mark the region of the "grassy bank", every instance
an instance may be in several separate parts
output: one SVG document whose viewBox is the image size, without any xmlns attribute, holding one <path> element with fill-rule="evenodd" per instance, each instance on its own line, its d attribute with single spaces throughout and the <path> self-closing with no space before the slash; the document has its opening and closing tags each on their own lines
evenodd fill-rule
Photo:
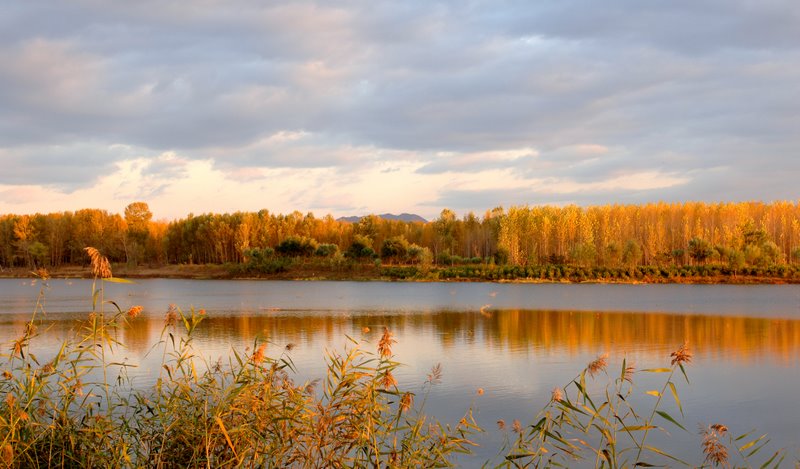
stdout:
<svg viewBox="0 0 800 469">
<path fill-rule="evenodd" d="M 785 265 L 778 265 L 767 267 L 750 267 L 734 270 L 722 265 L 671 266 L 664 267 L 644 266 L 629 268 L 583 267 L 567 265 L 502 266 L 487 264 L 480 264 L 422 267 L 418 265 L 384 265 L 379 263 L 331 262 L 325 260 L 285 259 L 261 268 L 251 268 L 244 264 L 228 264 L 141 266 L 114 265 L 114 271 L 123 277 L 134 278 L 224 279 L 247 278 L 282 280 L 354 280 L 361 281 L 378 280 L 401 281 L 485 281 L 496 282 L 645 283 L 727 284 L 777 284 L 800 283 L 800 267 Z M 52 276 L 58 278 L 92 278 L 90 266 L 65 266 L 51 271 Z M 21 268 L 7 269 L 0 271 L 0 278 L 29 278 L 34 275 L 27 269 Z"/>
</svg>

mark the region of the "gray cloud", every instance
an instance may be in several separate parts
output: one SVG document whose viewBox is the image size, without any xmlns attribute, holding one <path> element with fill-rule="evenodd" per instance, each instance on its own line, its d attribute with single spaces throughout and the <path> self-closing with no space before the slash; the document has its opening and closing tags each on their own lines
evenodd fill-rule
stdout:
<svg viewBox="0 0 800 469">
<path fill-rule="evenodd" d="M 129 154 L 107 150 L 113 143 L 142 149 L 140 156 L 174 151 L 184 159 L 212 158 L 222 169 L 335 167 L 344 173 L 397 158 L 418 160 L 421 174 L 511 169 L 530 178 L 559 178 L 587 184 L 637 172 L 661 172 L 691 179 L 685 186 L 650 191 L 581 195 L 577 202 L 664 199 L 796 198 L 788 172 L 799 169 L 796 156 L 800 143 L 800 7 L 790 0 L 765 2 L 720 0 L 659 2 L 570 0 L 482 2 L 264 2 L 252 0 L 187 4 L 173 0 L 111 3 L 91 0 L 70 3 L 11 0 L 0 19 L 0 123 L 0 184 L 87 185 Z M 498 204 L 569 201 L 569 196 L 464 190 L 445 192 L 433 204 L 477 208 Z M 537 158 L 475 160 L 474 154 L 524 148 L 539 151 Z M 577 145 L 607 146 L 607 154 L 581 155 Z M 303 139 L 274 142 L 269 139 L 282 132 L 304 132 Z M 146 171 L 180 170 L 156 159 Z"/>
<path fill-rule="evenodd" d="M 134 158 L 138 156 L 134 150 L 125 147 L 101 145 L 91 141 L 83 144 L 21 146 L 10 149 L 0 148 L 0 165 L 3 169 L 0 173 L 0 184 L 17 185 L 37 184 L 51 186 L 56 186 L 65 191 L 71 191 L 94 182 L 99 175 L 108 174 L 114 169 L 114 162 L 126 158 Z"/>
</svg>

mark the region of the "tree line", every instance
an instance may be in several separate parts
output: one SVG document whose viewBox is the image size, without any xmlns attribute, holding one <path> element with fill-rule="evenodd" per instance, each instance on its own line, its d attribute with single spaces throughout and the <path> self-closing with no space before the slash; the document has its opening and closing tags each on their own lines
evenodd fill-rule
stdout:
<svg viewBox="0 0 800 469">
<path fill-rule="evenodd" d="M 56 267 L 86 263 L 83 247 L 95 246 L 113 262 L 137 265 L 252 263 L 276 258 L 334 258 L 359 262 L 379 260 L 390 265 L 428 264 L 435 265 L 490 264 L 519 266 L 568 265 L 590 268 L 596 267 L 631 268 L 639 266 L 673 266 L 723 264 L 735 270 L 743 267 L 794 264 L 800 261 L 800 205 L 794 202 L 686 203 L 653 203 L 640 205 L 566 206 L 515 206 L 506 210 L 499 206 L 479 216 L 471 212 L 459 218 L 453 210 L 445 209 L 431 222 L 409 222 L 366 216 L 356 223 L 335 220 L 330 214 L 318 219 L 313 213 L 276 214 L 266 211 L 192 215 L 171 221 L 153 220 L 148 204 L 136 201 L 125 208 L 123 215 L 92 209 L 43 214 L 0 214 L 0 267 Z"/>
</svg>

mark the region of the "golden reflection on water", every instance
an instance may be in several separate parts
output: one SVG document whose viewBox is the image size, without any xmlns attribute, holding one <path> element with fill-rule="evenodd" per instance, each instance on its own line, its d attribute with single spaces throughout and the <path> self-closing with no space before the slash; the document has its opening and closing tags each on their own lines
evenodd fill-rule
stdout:
<svg viewBox="0 0 800 469">
<path fill-rule="evenodd" d="M 532 310 L 489 310 L 483 313 L 447 311 L 399 314 L 375 313 L 350 313 L 328 314 L 277 311 L 251 316 L 216 316 L 212 313 L 201 325 L 196 338 L 208 348 L 223 351 L 236 344 L 252 344 L 256 336 L 281 346 L 290 342 L 323 345 L 342 343 L 346 334 L 358 338 L 375 339 L 386 326 L 411 346 L 424 339 L 426 348 L 482 347 L 488 351 L 503 350 L 511 354 L 557 351 L 571 355 L 608 351 L 615 353 L 634 351 L 645 358 L 663 359 L 665 350 L 672 350 L 685 341 L 696 354 L 710 360 L 723 359 L 746 363 L 764 359 L 786 365 L 794 365 L 800 356 L 800 320 L 653 313 L 542 311 Z M 119 338 L 134 354 L 145 355 L 161 337 L 163 318 L 140 317 L 121 329 Z M 63 338 L 78 328 L 78 322 L 61 320 L 43 327 L 39 344 L 57 346 Z M 6 345 L 24 329 L 26 320 L 14 320 L 3 325 L 0 338 Z"/>
<path fill-rule="evenodd" d="M 743 362 L 764 359 L 788 365 L 795 363 L 800 355 L 800 320 L 786 319 L 645 313 L 506 310 L 484 314 L 446 311 L 408 314 L 289 314 L 283 311 L 268 315 L 217 317 L 210 315 L 199 332 L 198 339 L 218 347 L 227 347 L 234 343 L 250 343 L 257 335 L 281 346 L 291 342 L 331 344 L 341 342 L 345 334 L 367 338 L 380 333 L 384 326 L 396 332 L 408 343 L 420 340 L 435 340 L 442 349 L 467 345 L 484 347 L 488 350 L 505 349 L 511 353 L 556 350 L 572 355 L 602 350 L 616 352 L 635 350 L 644 356 L 662 359 L 664 350 L 670 350 L 685 342 L 699 355 L 710 359 L 721 358 Z M 161 319 L 139 318 L 123 330 L 121 339 L 131 349 L 144 354 L 159 338 L 163 325 Z"/>
</svg>

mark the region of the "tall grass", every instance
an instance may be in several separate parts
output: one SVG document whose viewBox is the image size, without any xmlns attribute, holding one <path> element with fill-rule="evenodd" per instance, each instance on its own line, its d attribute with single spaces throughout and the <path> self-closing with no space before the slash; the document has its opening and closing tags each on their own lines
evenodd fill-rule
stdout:
<svg viewBox="0 0 800 469">
<path fill-rule="evenodd" d="M 769 439 L 752 431 L 733 436 L 725 425 L 718 423 L 700 426 L 700 445 L 705 458 L 700 464 L 689 462 L 655 444 L 652 437 L 655 432 L 668 437 L 672 431 L 689 432 L 682 422 L 686 419 L 677 386 L 690 383 L 685 367 L 691 362 L 692 354 L 685 344 L 670 355 L 670 367 L 639 369 L 624 359 L 617 372 L 609 372 L 607 358 L 601 355 L 564 386 L 553 390 L 550 400 L 527 428 L 515 421 L 514 435 L 505 439 L 504 460 L 496 467 L 574 467 L 624 468 L 647 467 L 779 467 L 786 457 L 784 449 L 770 452 L 765 456 L 760 453 L 769 446 Z M 638 374 L 653 374 L 663 377 L 659 386 L 641 389 L 637 386 Z M 653 398 L 652 406 L 634 406 L 643 394 Z"/>
<path fill-rule="evenodd" d="M 266 342 L 255 341 L 252 354 L 234 350 L 226 362 L 208 363 L 199 355 L 193 344 L 194 333 L 205 317 L 204 310 L 183 311 L 173 306 L 167 312 L 160 342 L 153 347 L 162 353 L 160 375 L 151 389 L 134 388 L 125 373 L 126 364 L 109 361 L 115 348 L 123 346 L 116 340 L 117 331 L 142 311 L 138 306 L 123 312 L 113 300 L 103 298 L 105 282 L 116 282 L 103 256 L 91 251 L 95 279 L 92 291 L 93 308 L 76 335 L 66 340 L 52 359 L 39 360 L 31 346 L 43 313 L 47 274 L 43 270 L 38 273 L 42 286 L 32 318 L 6 355 L 0 390 L 0 467 L 432 467 L 449 465 L 455 453 L 470 453 L 472 435 L 479 430 L 469 410 L 460 421 L 450 426 L 426 417 L 423 405 L 414 406 L 415 394 L 399 389 L 393 374 L 399 365 L 392 357 L 393 335 L 386 329 L 373 352 L 367 343 L 351 339 L 344 351 L 327 353 L 327 373 L 321 382 L 296 383 L 292 378 L 294 369 L 288 350 L 276 358 L 265 356 Z M 436 382 L 429 380 L 422 389 L 426 394 Z"/>
<path fill-rule="evenodd" d="M 438 366 L 431 371 L 419 395 L 400 389 L 394 376 L 399 364 L 391 353 L 395 340 L 387 328 L 376 345 L 350 338 L 345 349 L 326 353 L 326 373 L 320 381 L 295 383 L 290 345 L 276 357 L 266 355 L 267 343 L 256 338 L 250 351 L 233 350 L 227 359 L 209 364 L 194 347 L 194 336 L 206 312 L 169 306 L 159 341 L 149 353 L 161 353 L 159 373 L 153 387 L 134 387 L 126 375 L 128 364 L 113 361 L 116 349 L 124 346 L 117 339 L 117 332 L 141 313 L 141 306 L 122 310 L 114 300 L 105 298 L 105 283 L 125 281 L 113 277 L 107 260 L 98 251 L 89 249 L 95 280 L 91 290 L 92 309 L 74 336 L 66 339 L 52 357 L 37 357 L 33 343 L 45 312 L 46 271 L 36 272 L 42 285 L 29 323 L 1 358 L 5 362 L 0 383 L 0 467 L 440 467 L 453 465 L 457 455 L 470 455 L 476 434 L 482 431 L 469 408 L 458 422 L 449 426 L 425 415 L 427 395 L 442 377 Z M 785 460 L 784 451 L 767 451 L 768 438 L 751 433 L 735 436 L 722 424 L 703 425 L 698 440 L 706 459 L 696 466 L 654 445 L 652 434 L 686 430 L 678 387 L 689 382 L 685 367 L 693 357 L 685 346 L 672 353 L 670 367 L 638 370 L 625 360 L 617 372 L 610 372 L 606 356 L 595 360 L 564 386 L 553 390 L 548 402 L 530 424 L 498 422 L 506 439 L 497 459 L 484 463 L 488 467 L 650 467 L 654 466 L 777 467 Z M 639 389 L 636 383 L 638 374 L 664 377 L 656 389 Z M 650 408 L 635 408 L 636 395 L 643 393 L 654 398 Z"/>
</svg>

